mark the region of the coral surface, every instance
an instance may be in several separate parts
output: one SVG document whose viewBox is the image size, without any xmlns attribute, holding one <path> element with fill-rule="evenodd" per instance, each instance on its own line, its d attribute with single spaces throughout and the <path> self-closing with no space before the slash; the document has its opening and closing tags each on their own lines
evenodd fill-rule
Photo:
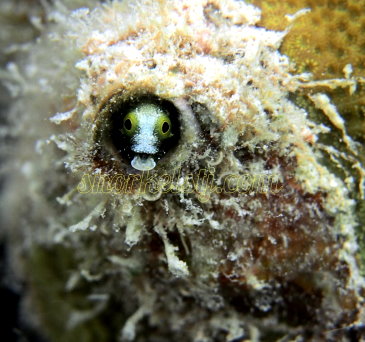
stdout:
<svg viewBox="0 0 365 342">
<path fill-rule="evenodd" d="M 272 0 L 248 0 L 262 9 L 262 16 L 258 25 L 271 29 L 278 30 L 290 29 L 283 41 L 280 51 L 290 57 L 295 72 L 310 72 L 316 80 L 335 78 L 342 78 L 346 73 L 348 77 L 363 80 L 350 92 L 346 89 L 334 89 L 329 87 L 318 86 L 329 95 L 341 115 L 345 119 L 347 132 L 353 139 L 362 145 L 356 158 L 364 165 L 365 161 L 365 88 L 364 84 L 365 70 L 365 1 L 337 0 L 322 0 L 318 1 L 302 0 L 277 1 Z M 311 119 L 323 123 L 322 113 L 315 110 L 303 93 L 295 102 L 309 112 Z M 365 205 L 365 199 L 361 196 L 357 196 L 355 191 L 352 196 L 358 201 L 357 214 L 360 218 L 360 226 L 358 232 L 360 239 L 365 241 L 365 230 L 361 227 L 365 226 L 365 216 L 361 208 Z M 355 170 L 344 163 L 336 163 L 337 174 L 352 173 L 352 177 L 358 177 Z M 339 138 L 332 132 L 324 137 L 318 137 L 322 140 L 336 142 Z M 300 9 L 304 14 L 292 21 L 293 16 Z M 340 143 L 336 143 L 337 148 L 341 149 Z M 365 262 L 365 252 L 362 257 Z M 361 246 L 365 250 L 365 243 Z"/>
<path fill-rule="evenodd" d="M 364 191 L 362 176 L 357 183 L 349 176 L 345 181 L 323 163 L 330 151 L 335 156 L 342 153 L 330 144 L 317 143 L 317 135 L 327 133 L 327 128 L 310 120 L 306 111 L 295 104 L 291 96 L 310 90 L 310 100 L 338 131 L 352 157 L 344 158 L 363 175 L 364 171 L 356 159 L 359 147 L 347 134 L 343 120 L 329 98 L 307 74 L 293 74 L 290 59 L 278 51 L 287 31 L 272 31 L 258 26 L 260 9 L 241 1 L 226 0 L 125 1 L 102 4 L 87 2 L 87 7 L 72 11 L 65 1 L 46 6 L 41 34 L 37 41 L 28 45 L 8 67 L 5 82 L 15 99 L 10 109 L 8 134 L 13 138 L 4 150 L 11 153 L 7 163 L 7 186 L 2 198 L 2 215 L 5 219 L 14 273 L 26 286 L 23 309 L 28 320 L 51 341 L 284 341 L 349 341 L 360 331 L 364 317 L 364 284 L 356 257 L 358 246 L 355 236 L 355 203 L 348 194 L 355 188 Z M 148 153 L 137 154 L 139 167 L 134 167 L 132 151 L 124 134 L 132 128 L 135 108 L 153 108 L 169 118 L 175 141 L 153 156 L 153 169 L 147 172 L 139 170 Z M 323 86 L 354 88 L 358 82 L 355 78 L 324 81 Z M 145 146 L 151 138 L 138 136 Z"/>
<path fill-rule="evenodd" d="M 318 1 L 312 0 L 291 0 L 287 1 L 263 0 L 254 0 L 249 1 L 262 8 L 263 15 L 259 24 L 270 29 L 279 30 L 285 29 L 290 22 L 285 17 L 305 8 L 311 9 L 309 13 L 296 20 L 286 38 L 281 49 L 283 53 L 289 55 L 297 65 L 298 72 L 310 71 L 316 79 L 323 79 L 343 77 L 343 68 L 348 64 L 352 64 L 355 76 L 365 76 L 365 10 L 365 1 L 349 0 L 322 0 Z"/>
</svg>

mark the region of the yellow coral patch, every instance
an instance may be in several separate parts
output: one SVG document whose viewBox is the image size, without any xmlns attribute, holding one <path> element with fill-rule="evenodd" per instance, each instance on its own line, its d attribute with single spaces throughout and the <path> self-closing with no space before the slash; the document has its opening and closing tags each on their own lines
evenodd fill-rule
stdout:
<svg viewBox="0 0 365 342">
<path fill-rule="evenodd" d="M 340 0 L 291 0 L 287 1 L 267 0 L 250 0 L 262 9 L 262 18 L 259 24 L 269 29 L 282 30 L 290 23 L 284 18 L 288 14 L 292 14 L 303 8 L 310 8 L 311 12 L 296 20 L 292 28 L 283 43 L 282 52 L 292 58 L 296 64 L 296 72 L 310 71 L 316 79 L 323 79 L 339 77 L 343 76 L 342 70 L 346 64 L 352 64 L 354 68 L 354 76 L 365 76 L 365 0 L 352 0 L 348 1 Z"/>
<path fill-rule="evenodd" d="M 294 65 L 293 71 L 297 73 L 310 72 L 315 80 L 341 79 L 344 77 L 359 80 L 357 86 L 350 89 L 323 89 L 319 81 L 317 89 L 324 91 L 329 95 L 341 116 L 344 117 L 347 131 L 354 140 L 363 144 L 365 140 L 365 85 L 360 79 L 365 77 L 365 0 L 290 0 L 286 1 L 268 0 L 247 0 L 262 9 L 262 15 L 259 25 L 268 29 L 279 30 L 290 29 L 281 46 L 281 52 L 289 56 Z M 290 16 L 305 8 L 311 9 L 309 12 L 290 22 Z M 364 148 L 358 158 L 364 163 Z M 351 65 L 351 71 L 350 75 L 344 67 Z"/>
</svg>

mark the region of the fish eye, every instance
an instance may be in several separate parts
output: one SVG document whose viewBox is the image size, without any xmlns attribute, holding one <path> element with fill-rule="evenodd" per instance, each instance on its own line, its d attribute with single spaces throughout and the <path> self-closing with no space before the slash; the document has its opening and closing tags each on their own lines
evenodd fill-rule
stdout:
<svg viewBox="0 0 365 342">
<path fill-rule="evenodd" d="M 172 126 L 170 118 L 166 115 L 163 115 L 158 119 L 157 124 L 157 132 L 160 139 L 164 139 L 172 137 L 173 135 L 171 131 L 172 130 Z"/>
<path fill-rule="evenodd" d="M 134 134 L 138 126 L 138 120 L 135 112 L 133 111 L 129 113 L 128 113 L 123 120 L 122 134 L 123 132 L 129 136 Z"/>
</svg>

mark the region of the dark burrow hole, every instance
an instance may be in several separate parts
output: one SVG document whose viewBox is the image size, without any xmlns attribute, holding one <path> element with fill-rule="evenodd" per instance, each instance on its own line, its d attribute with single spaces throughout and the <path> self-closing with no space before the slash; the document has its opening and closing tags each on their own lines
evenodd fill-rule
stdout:
<svg viewBox="0 0 365 342">
<path fill-rule="evenodd" d="M 126 99 L 121 94 L 116 94 L 110 98 L 106 104 L 101 109 L 101 117 L 95 138 L 97 147 L 99 146 L 99 152 L 96 157 L 106 159 L 105 153 L 99 153 L 105 149 L 111 151 L 118 156 L 121 161 L 129 166 L 132 160 L 137 154 L 144 158 L 150 155 L 145 153 L 137 153 L 131 149 L 134 141 L 134 137 L 123 134 L 123 125 L 129 131 L 132 127 L 132 122 L 128 119 L 124 121 L 125 117 L 139 106 L 143 104 L 150 104 L 158 107 L 165 114 L 169 117 L 171 123 L 162 123 L 161 130 L 163 134 L 170 130 L 172 135 L 168 139 L 162 140 L 158 139 L 157 145 L 157 153 L 150 154 L 156 162 L 176 148 L 181 138 L 181 130 L 180 113 L 174 104 L 170 101 L 151 94 L 147 94 L 132 96 Z"/>
</svg>

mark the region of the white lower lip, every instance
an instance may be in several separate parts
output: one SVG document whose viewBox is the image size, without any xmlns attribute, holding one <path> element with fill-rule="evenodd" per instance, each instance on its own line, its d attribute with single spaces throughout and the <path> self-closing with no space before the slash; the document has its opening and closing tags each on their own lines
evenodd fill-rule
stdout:
<svg viewBox="0 0 365 342">
<path fill-rule="evenodd" d="M 156 163 L 152 157 L 142 158 L 139 156 L 135 156 L 131 162 L 131 166 L 136 169 L 140 171 L 146 171 L 154 169 L 156 165 Z"/>
</svg>

